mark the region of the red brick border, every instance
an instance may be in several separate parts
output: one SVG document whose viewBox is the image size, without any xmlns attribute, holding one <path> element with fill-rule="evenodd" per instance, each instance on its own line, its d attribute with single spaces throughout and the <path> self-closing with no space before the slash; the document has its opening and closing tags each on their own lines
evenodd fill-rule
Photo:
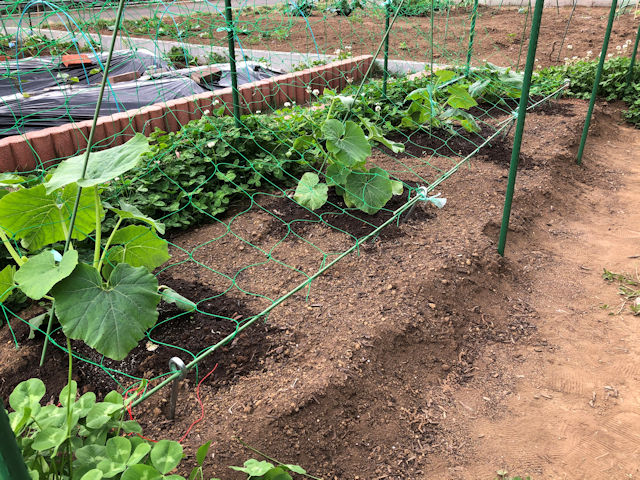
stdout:
<svg viewBox="0 0 640 480">
<path fill-rule="evenodd" d="M 268 109 L 281 107 L 287 102 L 306 103 L 310 101 L 312 89 L 316 89 L 321 92 L 326 88 L 338 89 L 344 87 L 347 79 L 355 81 L 361 80 L 373 60 L 373 56 L 365 55 L 243 85 L 239 89 L 242 113 L 261 111 L 266 113 Z M 121 144 L 137 132 L 149 135 L 157 128 L 167 131 L 176 131 L 191 120 L 201 118 L 204 111 L 225 104 L 227 114 L 231 114 L 231 87 L 215 91 L 200 94 L 100 118 L 95 135 L 95 144 L 113 146 Z M 84 121 L 40 130 L 25 135 L 8 137 L 0 140 L 0 172 L 25 171 L 51 166 L 64 158 L 80 153 L 85 149 L 91 121 Z M 109 143 L 102 141 L 115 136 Z M 213 105 L 216 99 L 220 105 Z"/>
</svg>

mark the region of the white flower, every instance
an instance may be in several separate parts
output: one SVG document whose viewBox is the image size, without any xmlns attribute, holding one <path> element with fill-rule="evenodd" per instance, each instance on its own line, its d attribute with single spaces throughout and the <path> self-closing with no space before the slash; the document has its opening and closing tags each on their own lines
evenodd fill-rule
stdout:
<svg viewBox="0 0 640 480">
<path fill-rule="evenodd" d="M 572 59 L 572 60 L 576 60 L 579 58 L 577 56 L 573 56 Z"/>
<path fill-rule="evenodd" d="M 351 77 L 346 77 L 346 79 L 347 83 L 351 84 L 353 82 L 353 78 Z"/>
<path fill-rule="evenodd" d="M 569 60 L 569 58 L 568 57 L 564 57 L 564 62 L 568 62 Z"/>
<path fill-rule="evenodd" d="M 352 106 L 354 102 L 354 97 L 350 96 L 347 96 L 337 95 L 337 97 L 343 104 L 346 108 L 348 108 Z"/>
<path fill-rule="evenodd" d="M 613 57 L 613 55 L 614 54 L 610 53 L 606 56 L 609 58 Z"/>
<path fill-rule="evenodd" d="M 341 54 L 341 50 L 340 49 L 336 49 L 334 52 L 335 55 L 339 56 Z"/>
<path fill-rule="evenodd" d="M 310 87 L 308 87 L 304 90 L 308 93 L 312 93 L 312 91 Z"/>
<path fill-rule="evenodd" d="M 539 59 L 537 58 L 535 58 L 535 62 L 539 62 Z"/>
<path fill-rule="evenodd" d="M 378 112 L 382 111 L 381 110 L 381 106 L 380 105 L 376 105 L 375 107 L 375 111 Z"/>
<path fill-rule="evenodd" d="M 213 105 L 218 105 L 220 103 L 218 99 L 216 99 L 215 101 L 214 99 Z"/>
<path fill-rule="evenodd" d="M 261 114 L 261 110 L 256 110 L 255 114 Z"/>
<path fill-rule="evenodd" d="M 292 101 L 292 104 L 295 105 L 296 103 L 296 101 Z"/>
<path fill-rule="evenodd" d="M 622 47 L 622 50 L 626 50 L 628 48 L 628 44 L 625 43 Z"/>
<path fill-rule="evenodd" d="M 616 45 L 616 50 L 619 51 L 621 51 L 622 48 L 619 44 L 617 47 Z"/>
<path fill-rule="evenodd" d="M 215 141 L 211 141 L 207 143 L 207 147 L 209 148 L 213 148 L 215 145 Z"/>
<path fill-rule="evenodd" d="M 320 93 L 321 92 L 317 89 L 315 89 L 312 91 L 313 95 L 318 96 Z"/>
<path fill-rule="evenodd" d="M 205 115 L 205 116 L 210 114 L 210 110 L 206 109 L 208 110 L 204 110 L 203 115 Z"/>
<path fill-rule="evenodd" d="M 593 54 L 592 50 L 590 50 L 586 52 L 587 57 L 589 57 L 593 55 Z"/>
<path fill-rule="evenodd" d="M 573 49 L 573 45 L 569 44 L 568 43 L 567 48 L 568 50 L 572 50 Z"/>
<path fill-rule="evenodd" d="M 287 102 L 284 103 L 284 107 L 291 107 L 291 103 L 287 101 Z"/>
<path fill-rule="evenodd" d="M 351 50 L 353 48 L 350 46 L 345 46 L 344 48 L 347 50 Z"/>
</svg>

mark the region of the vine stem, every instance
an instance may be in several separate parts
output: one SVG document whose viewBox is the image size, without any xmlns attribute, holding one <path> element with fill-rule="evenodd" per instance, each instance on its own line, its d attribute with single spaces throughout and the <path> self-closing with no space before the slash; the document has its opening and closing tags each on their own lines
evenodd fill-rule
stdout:
<svg viewBox="0 0 640 480">
<path fill-rule="evenodd" d="M 69 466 L 69 478 L 73 478 L 73 455 L 71 437 L 71 431 L 72 427 L 71 422 L 71 404 L 72 390 L 71 386 L 72 380 L 72 371 L 73 359 L 71 342 L 68 336 L 65 342 L 67 342 L 68 358 L 68 379 L 67 386 L 68 390 L 67 394 L 67 404 L 66 408 L 67 412 L 67 434 L 68 444 Z"/>
<path fill-rule="evenodd" d="M 10 254 L 12 258 L 17 264 L 18 266 L 22 266 L 24 262 L 20 256 L 11 244 L 9 239 L 2 228 L 0 228 L 0 239 Z"/>
<path fill-rule="evenodd" d="M 94 189 L 95 214 L 96 216 L 96 229 L 94 251 L 94 259 L 93 264 L 96 268 L 100 260 L 101 246 L 101 226 L 100 209 L 101 203 L 99 193 L 97 185 Z"/>
<path fill-rule="evenodd" d="M 119 227 L 122 222 L 122 217 L 119 218 L 105 245 L 103 252 L 100 258 L 96 267 L 99 273 L 100 272 L 107 253 L 109 247 Z"/>
</svg>

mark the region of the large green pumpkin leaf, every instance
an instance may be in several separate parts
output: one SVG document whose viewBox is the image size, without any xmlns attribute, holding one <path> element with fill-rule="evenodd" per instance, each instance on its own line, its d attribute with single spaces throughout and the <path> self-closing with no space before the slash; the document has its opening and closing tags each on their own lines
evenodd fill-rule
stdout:
<svg viewBox="0 0 640 480">
<path fill-rule="evenodd" d="M 380 168 L 376 167 L 366 172 L 352 172 L 347 178 L 345 189 L 345 200 L 347 200 L 357 208 L 369 214 L 374 214 L 384 207 L 393 195 L 394 187 L 386 171 Z"/>
<path fill-rule="evenodd" d="M 115 213 L 124 219 L 131 219 L 141 221 L 146 223 L 153 227 L 159 234 L 164 234 L 165 230 L 164 224 L 153 219 L 143 214 L 136 206 L 125 203 L 121 200 L 119 203 L 119 208 L 113 207 L 107 204 L 107 208 Z"/>
<path fill-rule="evenodd" d="M 47 245 L 66 239 L 66 234 L 78 189 L 77 185 L 73 184 L 68 186 L 62 191 L 47 194 L 44 185 L 38 185 L 31 188 L 18 190 L 10 193 L 0 199 L 0 227 L 16 238 L 22 241 L 25 247 L 32 250 L 37 250 Z M 94 199 L 95 191 L 92 187 L 83 190 L 81 196 L 72 238 L 82 240 L 95 229 L 96 219 L 96 213 Z M 103 216 L 103 210 L 100 204 L 98 213 Z"/>
<path fill-rule="evenodd" d="M 89 156 L 87 169 L 83 179 L 82 176 L 85 153 L 65 160 L 58 165 L 49 181 L 45 185 L 48 194 L 62 187 L 75 182 L 82 187 L 91 187 L 109 181 L 127 172 L 139 164 L 141 157 L 149 148 L 148 138 L 138 132 L 133 138 L 124 144 L 109 149 L 93 152 Z"/>
<path fill-rule="evenodd" d="M 69 250 L 63 256 L 59 264 L 56 263 L 53 251 L 47 250 L 28 259 L 15 274 L 14 278 L 20 289 L 26 295 L 34 300 L 38 300 L 48 293 L 51 288 L 57 283 L 71 274 L 78 262 L 78 252 L 75 250 Z"/>
<path fill-rule="evenodd" d="M 467 109 L 475 106 L 478 104 L 465 86 L 457 85 L 450 85 L 447 90 L 450 95 L 446 102 L 453 108 Z"/>
<path fill-rule="evenodd" d="M 4 301 L 12 292 L 14 286 L 14 282 L 15 268 L 9 265 L 0 271 L 0 302 Z"/>
<path fill-rule="evenodd" d="M 105 257 L 105 269 L 102 274 L 109 274 L 113 265 L 126 263 L 134 267 L 144 267 L 151 271 L 166 262 L 170 257 L 168 250 L 168 244 L 165 240 L 160 238 L 151 230 L 145 226 L 135 225 L 131 225 L 117 231 L 112 239 L 112 244 L 117 245 L 110 249 Z"/>
<path fill-rule="evenodd" d="M 137 268 L 123 263 L 117 265 L 111 274 L 107 286 L 103 285 L 99 272 L 91 266 L 81 263 L 76 266 L 73 273 L 54 287 L 52 293 L 56 301 L 55 310 L 66 337 L 82 340 L 100 353 L 114 360 L 123 360 L 144 336 L 145 332 L 156 323 L 158 315 L 156 308 L 161 297 L 157 292 L 157 279 L 141 266 Z"/>
<path fill-rule="evenodd" d="M 343 126 L 338 120 L 330 119 L 323 124 L 322 131 L 326 139 L 327 150 L 335 156 L 340 163 L 351 166 L 364 162 L 371 154 L 371 147 L 362 129 L 354 121 L 347 121 Z"/>
<path fill-rule="evenodd" d="M 299 182 L 294 195 L 294 200 L 301 205 L 310 209 L 315 210 L 323 206 L 326 202 L 328 198 L 328 185 L 324 183 L 320 183 L 318 175 L 311 172 L 307 172 L 302 177 Z"/>
</svg>

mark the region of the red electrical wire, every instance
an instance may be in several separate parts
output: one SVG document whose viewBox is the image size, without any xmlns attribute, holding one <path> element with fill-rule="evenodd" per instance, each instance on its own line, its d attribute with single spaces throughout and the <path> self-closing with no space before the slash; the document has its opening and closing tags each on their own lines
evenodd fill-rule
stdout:
<svg viewBox="0 0 640 480">
<path fill-rule="evenodd" d="M 191 424 L 183 436 L 179 441 L 179 443 L 182 443 L 188 435 L 194 426 L 203 420 L 205 412 L 203 403 L 200 397 L 200 387 L 203 382 L 217 369 L 218 365 L 217 363 L 210 372 L 201 379 L 197 386 L 196 391 L 196 397 L 201 409 L 201 413 L 200 417 Z"/>
<path fill-rule="evenodd" d="M 201 413 L 200 417 L 191 424 L 185 433 L 179 441 L 179 443 L 182 443 L 188 435 L 194 426 L 203 420 L 205 411 L 203 403 L 200 397 L 200 388 L 202 384 L 217 368 L 219 364 L 216 364 L 211 371 L 210 371 L 201 379 L 196 388 L 196 395 L 199 406 L 200 404 Z M 130 420 L 134 420 L 132 410 L 131 403 L 129 403 L 126 408 L 128 415 L 129 413 Z M 124 392 L 124 399 L 126 404 L 127 397 L 130 391 L 135 388 L 135 385 L 130 388 Z M 139 437 L 151 442 L 157 443 L 157 441 L 145 437 L 137 433 L 136 433 Z M 134 394 L 137 396 L 143 392 L 138 391 Z"/>
<path fill-rule="evenodd" d="M 129 403 L 126 408 L 130 418 L 130 420 L 134 420 L 134 416 L 133 418 L 131 403 Z M 149 441 L 153 443 L 157 443 L 157 441 L 146 437 L 138 433 L 134 434 L 145 440 Z M 126 404 L 126 402 L 129 391 L 136 387 L 135 386 L 135 385 L 130 388 L 124 392 L 124 400 Z M 134 396 L 137 396 L 143 392 L 137 391 Z M 132 435 L 135 433 L 132 433 L 128 435 Z"/>
</svg>

